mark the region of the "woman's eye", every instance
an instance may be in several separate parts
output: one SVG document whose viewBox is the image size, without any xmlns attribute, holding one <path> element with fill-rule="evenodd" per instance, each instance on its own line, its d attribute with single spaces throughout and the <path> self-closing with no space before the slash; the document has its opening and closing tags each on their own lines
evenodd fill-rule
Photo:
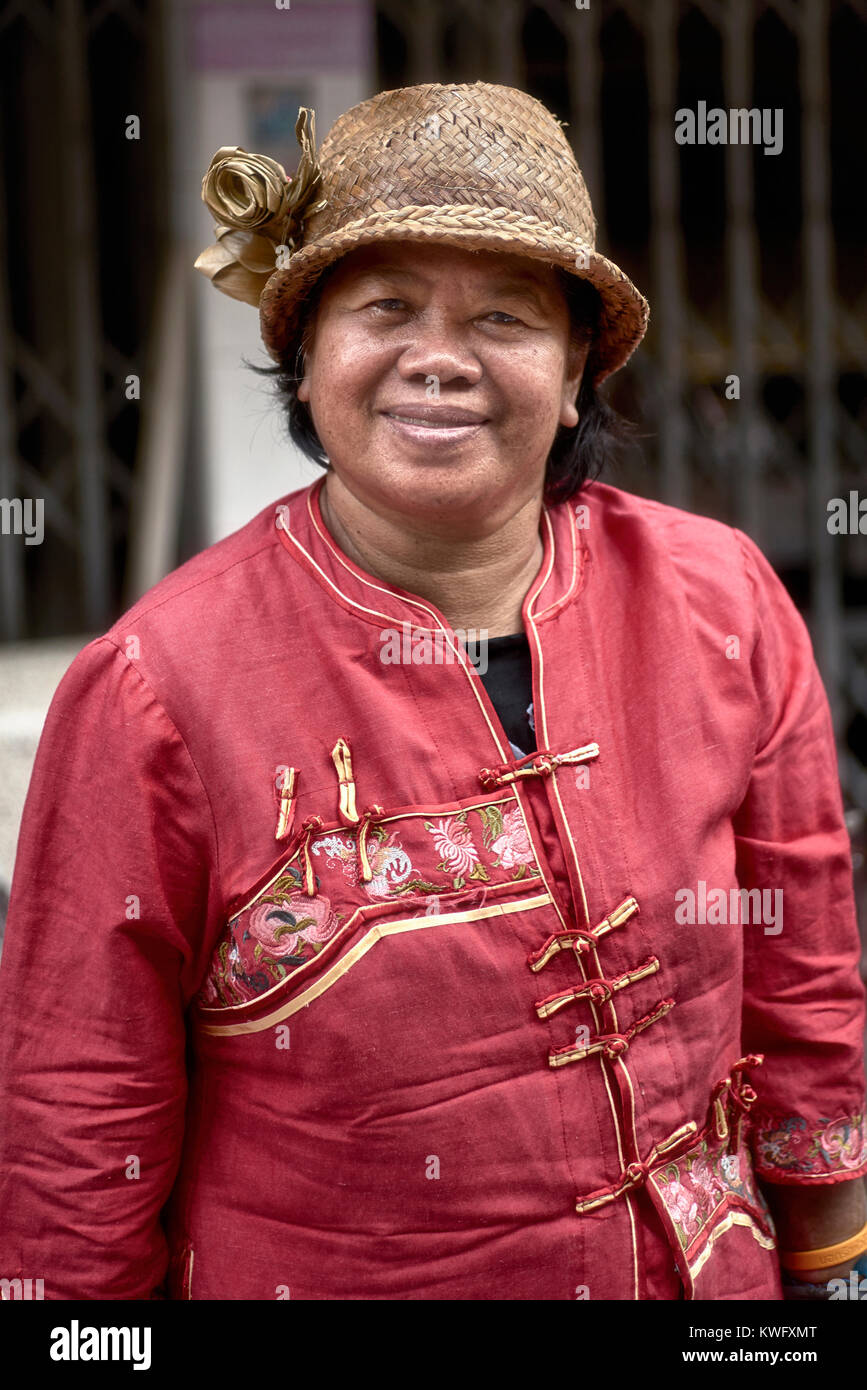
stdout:
<svg viewBox="0 0 867 1390">
<path fill-rule="evenodd" d="M 509 314 L 504 311 L 494 311 L 486 316 L 490 319 L 494 319 L 500 322 L 506 322 L 510 324 L 515 324 L 521 322 L 516 316 Z"/>
<path fill-rule="evenodd" d="M 382 299 L 372 302 L 372 307 L 386 311 L 402 310 L 406 307 L 405 302 L 399 299 Z"/>
</svg>

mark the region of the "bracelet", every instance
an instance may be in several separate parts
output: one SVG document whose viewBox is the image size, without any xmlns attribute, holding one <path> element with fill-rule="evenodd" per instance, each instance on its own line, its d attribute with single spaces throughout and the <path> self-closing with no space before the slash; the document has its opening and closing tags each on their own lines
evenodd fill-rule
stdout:
<svg viewBox="0 0 867 1390">
<path fill-rule="evenodd" d="M 867 1222 L 854 1236 L 842 1242 L 815 1250 L 796 1252 L 779 1252 L 779 1259 L 782 1266 L 791 1271 L 822 1269 L 832 1267 L 864 1252 L 867 1248 Z"/>
<path fill-rule="evenodd" d="M 824 1284 L 804 1283 L 787 1276 L 787 1272 L 783 1269 L 782 1288 L 784 1301 L 831 1301 L 861 1297 L 860 1288 L 867 1285 L 867 1253 L 857 1261 L 848 1280 L 841 1278 L 833 1279 Z M 856 1276 L 853 1288 L 852 1273 Z"/>
</svg>

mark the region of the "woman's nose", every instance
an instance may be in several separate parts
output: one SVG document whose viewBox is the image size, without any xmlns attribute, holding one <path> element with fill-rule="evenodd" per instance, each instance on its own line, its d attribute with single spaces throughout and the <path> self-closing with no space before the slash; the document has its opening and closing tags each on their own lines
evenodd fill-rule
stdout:
<svg viewBox="0 0 867 1390">
<path fill-rule="evenodd" d="M 398 361 L 398 370 L 406 381 L 420 375 L 426 378 L 434 375 L 440 384 L 462 379 L 474 385 L 482 378 L 483 368 L 468 339 L 467 330 L 459 326 L 446 324 L 441 320 L 425 323 L 417 320 L 413 325 L 411 336 Z"/>
</svg>

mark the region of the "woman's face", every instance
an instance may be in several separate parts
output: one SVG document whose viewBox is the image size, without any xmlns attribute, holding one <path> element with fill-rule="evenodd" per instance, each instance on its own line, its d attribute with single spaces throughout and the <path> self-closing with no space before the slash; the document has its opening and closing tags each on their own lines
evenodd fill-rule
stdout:
<svg viewBox="0 0 867 1390">
<path fill-rule="evenodd" d="M 324 284 L 308 341 L 306 374 L 297 394 L 310 408 L 315 427 L 338 480 L 364 505 L 393 520 L 409 517 L 436 527 L 490 533 L 542 493 L 547 455 L 558 427 L 577 424 L 575 401 L 588 347 L 571 343 L 569 310 L 555 270 L 524 257 L 395 241 L 359 249 L 339 261 Z"/>
</svg>

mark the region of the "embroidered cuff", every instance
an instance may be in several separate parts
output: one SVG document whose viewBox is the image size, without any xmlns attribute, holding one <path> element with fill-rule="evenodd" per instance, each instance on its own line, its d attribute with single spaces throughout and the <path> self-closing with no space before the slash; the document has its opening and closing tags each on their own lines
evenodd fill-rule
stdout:
<svg viewBox="0 0 867 1390">
<path fill-rule="evenodd" d="M 816 1181 L 832 1182 L 867 1174 L 867 1129 L 863 1112 L 831 1119 L 808 1120 L 804 1117 L 757 1111 L 752 1137 L 756 1175 L 764 1181 L 795 1184 Z"/>
</svg>

